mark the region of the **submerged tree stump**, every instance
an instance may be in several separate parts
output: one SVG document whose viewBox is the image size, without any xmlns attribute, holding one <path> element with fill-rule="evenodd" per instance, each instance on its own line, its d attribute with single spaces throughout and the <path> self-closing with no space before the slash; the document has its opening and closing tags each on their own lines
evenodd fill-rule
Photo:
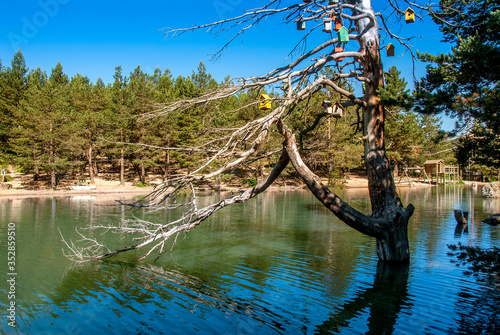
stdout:
<svg viewBox="0 0 500 335">
<path fill-rule="evenodd" d="M 468 211 L 456 210 L 454 210 L 454 214 L 457 224 L 467 225 L 468 221 Z"/>
<path fill-rule="evenodd" d="M 468 233 L 468 211 L 456 210 L 454 210 L 454 214 L 457 224 L 455 228 L 455 237 L 459 237 L 463 233 Z"/>
</svg>

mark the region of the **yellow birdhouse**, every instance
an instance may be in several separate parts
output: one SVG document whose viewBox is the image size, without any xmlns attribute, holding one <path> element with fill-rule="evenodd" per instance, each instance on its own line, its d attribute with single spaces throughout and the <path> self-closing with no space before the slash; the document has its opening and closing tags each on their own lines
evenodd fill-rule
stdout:
<svg viewBox="0 0 500 335">
<path fill-rule="evenodd" d="M 259 98 L 260 104 L 259 103 L 259 108 L 262 110 L 268 110 L 272 108 L 271 105 L 271 98 L 266 94 L 261 94 Z"/>
<path fill-rule="evenodd" d="M 405 11 L 405 19 L 406 23 L 411 23 L 415 22 L 415 14 L 414 10 L 412 10 L 409 6 Z"/>
<path fill-rule="evenodd" d="M 395 48 L 393 44 L 391 43 L 389 43 L 386 47 L 387 56 L 390 57 L 394 56 L 395 54 Z"/>
</svg>

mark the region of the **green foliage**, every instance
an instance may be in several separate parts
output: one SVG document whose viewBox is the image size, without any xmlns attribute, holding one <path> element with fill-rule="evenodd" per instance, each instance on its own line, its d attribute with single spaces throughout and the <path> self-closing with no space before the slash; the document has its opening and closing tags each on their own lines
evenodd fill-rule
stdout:
<svg viewBox="0 0 500 335">
<path fill-rule="evenodd" d="M 469 166 L 472 162 L 478 166 L 491 167 L 496 169 L 500 168 L 500 140 L 499 136 L 476 120 L 470 132 L 463 135 L 456 140 L 456 145 L 455 154 L 459 163 L 463 166 Z"/>
<path fill-rule="evenodd" d="M 411 94 L 409 89 L 407 89 L 407 83 L 404 79 L 400 78 L 401 71 L 400 73 L 395 66 L 392 66 L 385 75 L 385 86 L 379 88 L 377 93 L 380 99 L 380 103 L 386 108 L 396 108 L 401 110 L 406 110 L 410 109 L 413 105 L 413 98 Z"/>
<path fill-rule="evenodd" d="M 139 187 L 145 187 L 149 186 L 149 184 L 141 182 L 139 182 L 134 186 Z"/>
<path fill-rule="evenodd" d="M 18 50 L 13 57 L 10 68 L 6 68 L 0 67 L 0 156 L 1 161 L 5 163 L 14 154 L 11 149 L 9 141 L 12 135 L 12 129 L 16 122 L 14 114 L 18 111 L 21 102 L 26 91 L 26 84 L 28 69 L 26 66 L 24 57 L 20 50 Z"/>
<path fill-rule="evenodd" d="M 400 72 L 393 66 L 389 70 L 385 77 L 385 87 L 379 90 L 381 101 L 386 110 L 385 132 L 386 138 L 386 148 L 388 157 L 394 166 L 398 168 L 417 166 L 422 166 L 425 160 L 429 159 L 437 152 L 446 152 L 446 149 L 451 149 L 451 143 L 446 142 L 446 135 L 439 131 L 440 123 L 437 117 L 426 115 L 419 115 L 410 109 L 413 103 L 406 81 L 400 77 Z M 445 158 L 441 154 L 439 158 Z"/>
<path fill-rule="evenodd" d="M 228 182 L 234 179 L 234 174 L 223 174 L 219 176 L 218 180 L 223 183 Z"/>
<path fill-rule="evenodd" d="M 257 185 L 257 181 L 256 178 L 248 178 L 250 179 L 246 179 L 242 180 L 242 183 L 247 185 L 249 187 L 255 187 Z"/>
<path fill-rule="evenodd" d="M 158 108 L 158 103 L 166 103 L 198 97 L 216 89 L 228 81 L 218 84 L 201 61 L 191 76 L 173 78 L 170 70 L 155 69 L 152 75 L 145 73 L 139 65 L 126 77 L 120 66 L 115 68 L 114 82 L 107 86 L 99 79 L 93 84 L 87 76 L 78 74 L 70 78 L 64 73 L 62 65 L 58 62 L 49 76 L 38 68 L 29 72 L 19 51 L 12 61 L 12 68 L 0 68 L 0 111 L 2 112 L 0 138 L 3 144 L 0 150 L 0 160 L 5 163 L 7 155 L 16 157 L 15 162 L 24 172 L 38 175 L 44 172 L 54 175 L 67 171 L 87 175 L 91 180 L 101 164 L 112 165 L 117 171 L 133 171 L 139 178 L 141 185 L 146 185 L 148 173 L 154 172 L 168 179 L 170 174 L 191 172 L 209 157 L 211 149 L 224 145 L 223 137 L 232 129 L 239 127 L 250 121 L 264 116 L 267 112 L 259 109 L 256 103 L 260 91 L 243 91 L 224 100 L 182 110 L 152 119 L 141 117 Z M 345 109 L 343 118 L 322 117 L 315 128 L 303 136 L 303 159 L 312 169 L 333 181 L 343 180 L 349 171 L 363 167 L 363 144 L 359 111 L 350 107 Z M 389 153 L 394 155 L 394 161 L 411 160 L 415 152 L 415 143 L 426 142 L 417 150 L 420 155 L 439 137 L 432 117 L 419 117 L 395 105 L 410 103 L 409 92 L 395 69 L 389 69 L 392 80 L 388 80 L 386 89 L 380 92 L 397 119 L 387 121 L 389 138 Z M 325 99 L 338 102 L 341 96 L 325 88 L 306 101 L 299 102 L 293 109 L 287 121 L 296 134 L 313 125 Z M 282 137 L 272 131 L 267 141 L 259 149 L 263 155 L 252 163 L 252 168 L 267 169 L 272 167 L 279 155 L 265 155 L 281 145 Z M 232 150 L 249 150 L 248 145 L 258 134 L 254 133 Z M 212 163 L 214 169 L 219 168 L 227 161 L 222 157 Z M 221 182 L 232 180 L 235 175 L 229 174 L 218 177 Z M 256 180 L 252 178 L 244 180 L 248 186 L 256 186 Z M 326 76 L 334 76 L 332 69 L 325 69 L 322 74 Z M 342 87 L 352 91 L 351 87 L 345 82 Z M 426 132 L 419 131 L 418 126 L 426 128 Z M 276 92 L 266 92 L 272 96 L 278 96 Z M 212 171 L 206 168 L 202 172 Z"/>
<path fill-rule="evenodd" d="M 468 270 L 464 273 L 478 277 L 482 280 L 487 279 L 491 279 L 500 280 L 500 248 L 494 247 L 487 249 L 463 245 L 459 241 L 458 245 L 447 245 L 451 252 L 447 253 L 450 257 L 455 257 L 451 261 L 458 266 L 467 266 Z"/>
<path fill-rule="evenodd" d="M 443 113 L 456 117 L 461 124 L 468 124 L 471 119 L 476 121 L 474 127 L 468 129 L 467 139 L 458 142 L 459 146 L 457 159 L 463 164 L 470 159 L 483 166 L 498 167 L 498 162 L 494 153 L 500 150 L 498 139 L 500 132 L 500 119 L 498 113 L 498 107 L 500 99 L 500 5 L 495 1 L 468 1 L 446 0 L 440 2 L 442 6 L 436 17 L 445 17 L 447 22 L 435 19 L 447 41 L 454 43 L 454 47 L 451 53 L 438 55 L 418 54 L 422 60 L 432 64 L 428 66 L 426 76 L 419 81 L 416 97 L 416 106 L 417 110 L 427 114 Z M 483 138 L 490 140 L 487 150 L 480 150 L 484 143 Z M 467 158 L 463 155 L 468 149 L 470 153 Z M 477 151 L 470 151 L 470 147 L 477 147 Z"/>
</svg>

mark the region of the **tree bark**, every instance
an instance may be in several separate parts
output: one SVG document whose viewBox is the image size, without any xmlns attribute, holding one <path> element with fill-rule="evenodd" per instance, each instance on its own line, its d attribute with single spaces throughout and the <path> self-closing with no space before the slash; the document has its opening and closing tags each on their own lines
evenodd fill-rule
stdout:
<svg viewBox="0 0 500 335">
<path fill-rule="evenodd" d="M 146 182 L 146 174 L 144 164 L 145 163 L 141 162 L 140 167 L 140 179 L 143 184 L 147 183 Z"/>
<path fill-rule="evenodd" d="M 57 183 L 55 167 L 53 165 L 51 168 L 51 189 L 55 190 L 56 188 Z"/>
<path fill-rule="evenodd" d="M 93 163 L 92 160 L 92 145 L 90 145 L 88 149 L 88 158 L 89 172 L 90 182 L 93 186 L 94 182 Z"/>
<path fill-rule="evenodd" d="M 384 131 L 385 112 L 377 92 L 378 88 L 383 86 L 383 68 L 379 48 L 379 28 L 376 19 L 364 18 L 358 21 L 358 32 L 360 36 L 360 45 L 365 55 L 361 61 L 364 77 L 370 79 L 365 85 L 364 99 L 367 105 L 363 110 L 363 122 L 365 138 L 365 163 L 369 184 L 369 191 L 372 208 L 372 217 L 384 219 L 386 223 L 386 228 L 383 235 L 377 238 L 377 252 L 380 259 L 387 261 L 404 261 L 409 259 L 408 223 L 413 211 L 413 206 L 403 210 L 401 201 L 397 193 L 395 184 L 390 169 L 390 164 L 386 155 Z M 366 0 L 354 1 L 355 5 L 365 11 L 369 11 L 375 17 L 370 1 Z"/>
<path fill-rule="evenodd" d="M 121 148 L 120 149 L 120 186 L 124 187 L 124 151 L 123 147 Z M 120 135 L 120 139 L 122 143 L 124 139 L 123 136 L 123 129 L 121 129 Z"/>
</svg>

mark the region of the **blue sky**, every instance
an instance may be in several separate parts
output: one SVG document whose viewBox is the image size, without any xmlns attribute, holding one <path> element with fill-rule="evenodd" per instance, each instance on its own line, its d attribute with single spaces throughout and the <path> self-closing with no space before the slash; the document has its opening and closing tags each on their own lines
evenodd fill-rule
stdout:
<svg viewBox="0 0 500 335">
<path fill-rule="evenodd" d="M 245 9 L 254 8 L 266 2 L 265 0 L 246 1 L 240 0 L 143 1 L 49 0 L 6 1 L 1 5 L 0 22 L 0 55 L 3 65 L 9 65 L 15 51 L 20 48 L 30 69 L 38 67 L 48 72 L 60 61 L 69 77 L 81 72 L 95 82 L 100 76 L 107 84 L 113 81 L 114 68 L 120 64 L 125 75 L 139 65 L 145 72 L 152 73 L 157 66 L 162 70 L 170 69 L 174 76 L 191 74 L 201 60 L 205 63 L 209 72 L 220 82 L 226 75 L 248 77 L 263 74 L 290 61 L 286 57 L 293 46 L 297 43 L 304 33 L 296 30 L 294 24 L 283 24 L 279 19 L 271 19 L 262 23 L 255 29 L 246 33 L 243 38 L 238 38 L 217 62 L 211 62 L 209 55 L 219 50 L 232 35 L 223 33 L 216 38 L 204 30 L 172 38 L 165 38 L 160 30 L 165 27 L 176 28 L 211 22 L 241 14 Z M 409 42 L 417 51 L 434 53 L 449 52 L 450 46 L 440 42 L 442 36 L 430 19 L 418 20 L 411 24 L 390 22 L 391 27 L 400 36 L 423 36 Z M 404 49 L 396 44 L 396 57 L 384 58 L 384 68 L 396 65 L 408 82 L 412 85 L 412 64 L 408 53 L 400 55 Z M 319 32 L 308 40 L 309 47 L 328 38 L 327 34 Z M 425 64 L 417 64 L 416 74 L 417 78 L 425 75 Z M 372 1 L 376 11 L 384 11 L 385 1 Z M 283 3 L 294 3 L 300 0 L 284 0 Z M 386 44 L 392 41 L 388 39 L 382 42 Z M 449 128 L 448 121 L 444 128 Z"/>
</svg>

